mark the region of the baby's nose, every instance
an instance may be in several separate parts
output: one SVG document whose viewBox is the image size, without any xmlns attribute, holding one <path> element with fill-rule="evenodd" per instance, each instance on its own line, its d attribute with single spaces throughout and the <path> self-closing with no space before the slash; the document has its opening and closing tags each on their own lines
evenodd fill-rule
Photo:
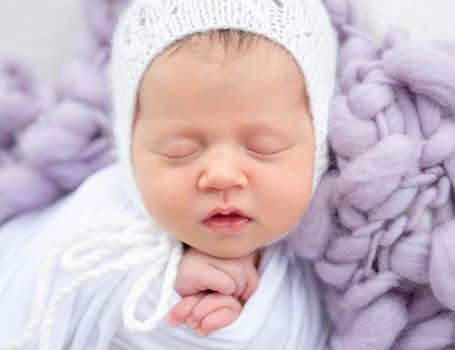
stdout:
<svg viewBox="0 0 455 350">
<path fill-rule="evenodd" d="M 240 156 L 233 151 L 228 152 L 224 151 L 210 158 L 205 165 L 205 167 L 199 179 L 199 183 L 198 183 L 200 190 L 204 191 L 215 190 L 225 190 L 231 188 L 235 188 L 244 189 L 248 184 L 248 180 L 245 171 L 243 163 Z"/>
</svg>

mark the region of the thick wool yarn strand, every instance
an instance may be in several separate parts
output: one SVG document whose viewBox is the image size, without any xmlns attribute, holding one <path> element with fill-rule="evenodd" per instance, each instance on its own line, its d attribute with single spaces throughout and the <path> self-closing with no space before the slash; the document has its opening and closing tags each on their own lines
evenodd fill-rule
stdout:
<svg viewBox="0 0 455 350">
<path fill-rule="evenodd" d="M 313 201 L 292 242 L 299 254 L 314 261 L 316 270 L 326 286 L 326 300 L 334 328 L 330 343 L 331 350 L 386 350 L 447 349 L 455 344 L 455 176 L 455 42 L 410 44 L 402 30 L 391 31 L 386 37 L 382 46 L 378 46 L 362 30 L 358 11 L 352 1 L 327 0 L 326 4 L 339 31 L 340 47 L 337 95 L 333 101 L 330 137 L 333 159 L 332 169 L 323 180 Z"/>
<path fill-rule="evenodd" d="M 117 20 L 117 11 L 128 1 L 87 0 L 83 3 L 86 16 L 87 28 L 75 39 L 73 54 L 64 65 L 60 85 L 56 87 L 37 81 L 27 64 L 16 59 L 3 57 L 0 62 L 0 223 L 18 214 L 47 205 L 73 190 L 91 174 L 114 160 L 112 149 L 110 111 L 108 104 L 108 91 L 105 73 L 109 59 L 109 49 L 110 39 Z"/>
</svg>

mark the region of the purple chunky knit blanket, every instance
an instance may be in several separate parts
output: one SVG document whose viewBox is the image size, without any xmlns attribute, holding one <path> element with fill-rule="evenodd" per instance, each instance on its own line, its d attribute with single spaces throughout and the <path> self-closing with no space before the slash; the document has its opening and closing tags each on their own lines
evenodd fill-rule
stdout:
<svg viewBox="0 0 455 350">
<path fill-rule="evenodd" d="M 314 261 L 316 271 L 324 282 L 326 302 L 333 326 L 330 348 L 334 350 L 442 350 L 455 349 L 455 74 L 455 42 L 417 44 L 408 42 L 406 35 L 402 30 L 391 30 L 379 47 L 361 30 L 359 14 L 351 1 L 327 0 L 326 5 L 339 32 L 340 44 L 338 71 L 338 88 L 333 101 L 330 141 L 332 152 L 332 168 L 325 176 L 292 244 L 302 256 Z"/>
<path fill-rule="evenodd" d="M 325 0 L 326 5 L 339 34 L 338 86 L 333 102 L 330 136 L 332 165 L 320 184 L 303 221 L 289 241 L 298 254 L 314 262 L 315 269 L 322 281 L 327 308 L 332 322 L 332 332 L 328 348 L 334 350 L 455 350 L 455 42 L 409 43 L 404 31 L 393 30 L 379 46 L 363 31 L 358 10 L 352 0 Z M 113 0 L 86 0 L 87 30 L 76 40 L 74 56 L 65 66 L 61 87 L 57 88 L 35 81 L 29 69 L 19 61 L 3 60 L 0 67 L 0 223 L 22 212 L 41 207 L 56 200 L 79 185 L 87 176 L 113 160 L 110 144 L 110 126 L 105 69 L 108 62 L 109 42 L 121 2 Z"/>
</svg>

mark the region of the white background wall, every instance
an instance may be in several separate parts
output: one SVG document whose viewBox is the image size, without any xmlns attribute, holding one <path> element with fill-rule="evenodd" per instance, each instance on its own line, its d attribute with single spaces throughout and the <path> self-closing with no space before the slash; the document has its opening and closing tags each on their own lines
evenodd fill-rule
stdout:
<svg viewBox="0 0 455 350">
<path fill-rule="evenodd" d="M 0 0 L 0 53 L 14 53 L 31 61 L 39 78 L 57 82 L 60 75 L 61 65 L 69 55 L 70 39 L 84 26 L 81 5 L 83 0 Z M 362 10 L 366 19 L 365 27 L 379 39 L 392 25 L 402 25 L 412 31 L 412 39 L 450 39 L 455 40 L 455 0 L 358 0 L 362 6 Z"/>
<path fill-rule="evenodd" d="M 16 54 L 28 60 L 35 68 L 36 73 L 39 78 L 54 81 L 58 80 L 62 64 L 69 55 L 70 47 L 70 39 L 82 28 L 83 24 L 81 0 L 0 0 L 0 55 L 5 53 Z"/>
<path fill-rule="evenodd" d="M 357 0 L 361 6 L 365 20 L 365 27 L 378 38 L 382 38 L 386 31 L 392 26 L 400 25 L 409 30 L 412 39 L 419 40 L 444 39 L 455 40 L 455 0 Z"/>
</svg>

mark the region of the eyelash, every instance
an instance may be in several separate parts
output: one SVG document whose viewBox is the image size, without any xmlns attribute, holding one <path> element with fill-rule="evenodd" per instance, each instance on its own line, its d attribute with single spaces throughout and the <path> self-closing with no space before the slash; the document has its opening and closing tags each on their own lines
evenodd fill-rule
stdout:
<svg viewBox="0 0 455 350">
<path fill-rule="evenodd" d="M 247 149 L 247 151 L 256 154 L 254 155 L 265 156 L 270 156 L 278 154 L 284 151 L 286 149 L 277 150 L 279 151 L 269 152 L 261 152 L 250 149 Z M 197 153 L 197 151 L 196 151 L 184 156 L 171 156 L 163 154 L 160 154 L 167 159 L 172 160 L 179 160 L 184 159 L 191 156 L 195 153 Z"/>
<path fill-rule="evenodd" d="M 249 149 L 248 150 L 248 151 L 253 153 L 256 154 L 263 156 L 275 155 L 280 153 L 285 150 L 283 149 L 278 151 L 270 152 L 260 152 Z"/>
<path fill-rule="evenodd" d="M 173 160 L 183 159 L 188 157 L 194 154 L 196 152 L 193 152 L 189 154 L 184 156 L 170 156 L 163 154 L 160 155 L 168 159 Z"/>
</svg>

